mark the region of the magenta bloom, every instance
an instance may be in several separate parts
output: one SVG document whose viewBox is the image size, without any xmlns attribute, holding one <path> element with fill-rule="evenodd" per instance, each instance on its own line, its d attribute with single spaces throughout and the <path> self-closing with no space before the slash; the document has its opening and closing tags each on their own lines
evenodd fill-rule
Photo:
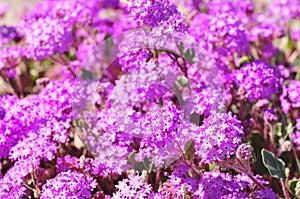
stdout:
<svg viewBox="0 0 300 199">
<path fill-rule="evenodd" d="M 221 161 L 229 157 L 235 153 L 236 149 L 240 143 L 243 135 L 243 128 L 241 125 L 241 121 L 238 120 L 236 116 L 233 116 L 231 112 L 229 113 L 217 113 L 213 114 L 204 120 L 203 124 L 200 128 L 195 136 L 195 154 L 201 158 L 201 163 L 211 163 L 215 161 Z"/>
<path fill-rule="evenodd" d="M 288 85 L 283 87 L 283 92 L 280 98 L 281 104 L 282 109 L 284 113 L 288 113 L 290 109 L 295 109 L 300 108 L 300 81 L 298 80 L 291 80 L 289 84 Z"/>
<path fill-rule="evenodd" d="M 73 43 L 72 37 L 71 28 L 65 23 L 61 20 L 57 19 L 47 16 L 28 16 L 21 25 L 20 29 L 21 28 L 25 35 L 27 46 L 33 51 L 34 57 L 38 60 L 53 56 L 56 52 L 63 53 L 69 51 L 69 45 Z"/>
<path fill-rule="evenodd" d="M 277 94 L 282 85 L 281 80 L 280 74 L 278 70 L 267 63 L 259 60 L 252 61 L 254 62 L 244 64 L 241 69 L 234 72 L 235 83 L 239 86 L 238 92 L 245 97 L 251 102 L 255 100 L 264 99 L 270 99 L 273 94 Z"/>
<path fill-rule="evenodd" d="M 44 184 L 42 188 L 41 199 L 56 198 L 89 198 L 92 196 L 91 192 L 96 186 L 96 181 L 91 178 L 86 177 L 84 174 L 77 172 L 73 172 L 69 169 L 68 171 L 60 173 L 54 178 L 49 180 Z"/>
</svg>

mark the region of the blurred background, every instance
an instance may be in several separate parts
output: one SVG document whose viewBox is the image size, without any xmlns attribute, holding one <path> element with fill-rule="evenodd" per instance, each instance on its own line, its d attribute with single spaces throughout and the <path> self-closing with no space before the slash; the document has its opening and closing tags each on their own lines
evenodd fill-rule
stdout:
<svg viewBox="0 0 300 199">
<path fill-rule="evenodd" d="M 10 25 L 15 24 L 21 16 L 22 14 L 22 12 L 26 12 L 26 11 L 31 9 L 32 8 L 34 4 L 35 4 L 40 1 L 38 0 L 0 0 L 1 5 L 2 4 L 6 4 L 10 7 L 5 15 L 4 19 L 1 19 L 1 24 L 6 23 L 4 24 Z"/>
</svg>

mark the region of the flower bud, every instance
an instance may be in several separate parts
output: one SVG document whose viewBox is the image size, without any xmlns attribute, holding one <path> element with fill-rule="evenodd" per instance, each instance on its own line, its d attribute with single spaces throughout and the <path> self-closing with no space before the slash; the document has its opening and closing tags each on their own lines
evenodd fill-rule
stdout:
<svg viewBox="0 0 300 199">
<path fill-rule="evenodd" d="M 252 148 L 252 146 L 247 144 L 241 144 L 238 148 L 236 154 L 237 158 L 241 159 L 242 160 L 250 160 L 251 156 Z"/>
</svg>

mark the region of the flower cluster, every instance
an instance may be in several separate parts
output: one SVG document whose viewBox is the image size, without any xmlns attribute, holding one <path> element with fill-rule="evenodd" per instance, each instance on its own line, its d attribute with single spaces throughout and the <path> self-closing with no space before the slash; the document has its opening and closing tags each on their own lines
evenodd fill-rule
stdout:
<svg viewBox="0 0 300 199">
<path fill-rule="evenodd" d="M 28 16 L 28 18 L 25 18 L 20 28 L 24 33 L 26 41 L 28 48 L 32 49 L 33 55 L 36 59 L 41 60 L 47 57 L 50 57 L 56 53 L 56 52 L 61 53 L 68 52 L 69 46 L 72 42 L 71 29 L 63 21 L 47 16 Z"/>
<path fill-rule="evenodd" d="M 292 109 L 296 109 L 300 108 L 300 94 L 299 96 L 300 88 L 300 81 L 298 80 L 292 80 L 288 85 L 283 87 L 283 92 L 281 96 L 280 95 L 281 104 L 283 112 L 287 113 Z"/>
<path fill-rule="evenodd" d="M 200 128 L 195 137 L 195 154 L 201 158 L 201 163 L 211 163 L 217 161 L 221 161 L 225 158 L 229 158 L 235 152 L 237 147 L 240 143 L 243 135 L 243 128 L 240 123 L 241 123 L 237 118 L 230 113 L 215 113 L 210 116 L 204 120 L 203 124 Z"/>
<path fill-rule="evenodd" d="M 298 1 L 294 1 L 290 3 L 288 1 L 284 0 L 273 0 L 269 5 L 268 10 L 268 14 L 272 17 L 276 19 L 279 24 L 284 24 L 288 23 L 291 19 L 296 18 L 300 19 L 300 14 L 299 7 L 300 9 L 300 4 Z"/>
<path fill-rule="evenodd" d="M 69 197 L 76 198 L 89 198 L 92 196 L 91 192 L 96 186 L 96 181 L 92 179 L 88 179 L 84 174 L 76 172 L 73 172 L 69 170 L 70 171 L 62 172 L 59 174 L 54 178 L 47 181 L 43 186 L 43 190 L 41 194 L 41 198 L 71 198 Z"/>
<path fill-rule="evenodd" d="M 215 199 L 224 198 L 241 198 L 246 199 L 251 198 L 247 192 L 248 187 L 251 187 L 252 181 L 246 176 L 241 175 L 233 176 L 229 175 L 231 174 L 221 173 L 218 171 L 212 171 L 206 172 L 202 175 L 201 181 L 200 179 L 198 190 L 194 193 L 197 198 L 211 198 Z M 255 197 L 270 199 L 275 199 L 275 193 L 269 190 L 263 190 L 255 192 Z"/>
<path fill-rule="evenodd" d="M 121 180 L 116 186 L 117 190 L 114 194 L 112 198 L 115 199 L 123 198 L 132 199 L 134 198 L 141 199 L 149 197 L 152 191 L 152 189 L 150 185 L 146 183 L 146 180 L 148 179 L 143 179 L 144 176 L 132 175 L 128 177 L 128 179 Z"/>
<path fill-rule="evenodd" d="M 264 0 L 260 2 L 248 0 L 97 0 L 42 0 L 33 5 L 24 7 L 16 20 L 7 21 L 9 5 L 0 3 L 0 17 L 3 22 L 0 29 L 0 198 L 45 198 L 130 199 L 137 198 L 160 199 L 232 198 L 237 199 L 264 198 L 268 199 L 297 197 L 299 185 L 300 123 L 300 96 L 299 43 L 300 5 L 299 1 L 275 0 Z"/>
<path fill-rule="evenodd" d="M 278 119 L 277 112 L 276 114 L 276 109 L 272 108 L 265 108 L 264 113 L 264 120 L 269 122 L 270 123 L 276 123 L 276 122 Z"/>
<path fill-rule="evenodd" d="M 237 158 L 241 159 L 242 160 L 250 160 L 252 153 L 252 149 L 251 145 L 248 145 L 243 143 L 243 144 L 240 145 L 237 149 L 236 154 Z"/>
<path fill-rule="evenodd" d="M 234 12 L 224 12 L 214 15 L 210 15 L 201 13 L 194 17 L 191 23 L 190 31 L 193 36 L 202 44 L 203 48 L 208 50 L 210 53 L 209 55 L 214 59 L 216 59 L 216 64 L 220 65 L 220 69 L 222 64 L 229 65 L 228 61 L 228 57 L 232 60 L 230 57 L 234 52 L 240 56 L 248 54 L 249 50 L 249 43 L 245 28 L 241 21 Z"/>
<path fill-rule="evenodd" d="M 1 59 L 0 70 L 6 67 L 7 71 L 7 73 L 6 71 L 7 76 L 12 78 L 16 75 L 14 71 L 14 68 L 18 66 L 25 58 L 29 58 L 30 56 L 27 49 L 23 47 L 15 46 L 11 46 L 2 49 L 1 52 L 0 61 Z"/>
<path fill-rule="evenodd" d="M 297 119 L 296 122 L 297 122 L 296 124 L 296 128 L 295 132 L 292 136 L 292 139 L 294 143 L 295 143 L 298 148 L 300 148 L 300 119 Z"/>
<path fill-rule="evenodd" d="M 149 0 L 142 0 L 144 1 L 137 0 L 133 0 L 129 2 L 128 11 L 133 17 L 133 19 L 139 21 L 141 26 L 142 25 L 150 27 L 161 27 L 173 29 L 182 32 L 187 30 L 187 26 L 184 22 L 184 18 L 183 17 L 180 13 L 175 5 L 170 3 L 168 0 L 153 0 L 155 1 Z"/>
<path fill-rule="evenodd" d="M 262 99 L 271 99 L 272 95 L 278 93 L 281 86 L 281 78 L 279 73 L 277 69 L 271 66 L 264 62 L 255 60 L 256 61 L 244 64 L 240 70 L 235 72 L 234 75 L 235 79 L 234 80 L 238 87 L 238 91 L 242 98 L 246 98 L 251 101 Z"/>
<path fill-rule="evenodd" d="M 5 25 L 1 25 L 3 26 L 0 26 L 0 35 L 1 41 L 0 46 L 1 48 L 5 45 L 12 41 L 19 41 L 21 39 L 21 35 L 20 34 L 15 27 Z"/>
</svg>

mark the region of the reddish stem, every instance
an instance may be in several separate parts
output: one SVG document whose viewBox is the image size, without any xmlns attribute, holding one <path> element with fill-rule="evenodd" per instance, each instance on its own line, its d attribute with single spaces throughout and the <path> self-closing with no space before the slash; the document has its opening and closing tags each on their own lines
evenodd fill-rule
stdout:
<svg viewBox="0 0 300 199">
<path fill-rule="evenodd" d="M 157 191 L 159 187 L 160 177 L 160 170 L 161 169 L 157 168 L 156 176 L 155 187 L 156 192 Z"/>
<path fill-rule="evenodd" d="M 180 146 L 178 142 L 175 143 L 178 145 L 178 146 L 181 153 L 183 157 L 183 160 L 184 164 L 185 164 L 190 167 L 190 168 L 200 179 L 201 175 L 199 172 L 200 171 L 198 171 L 194 168 L 193 164 L 190 164 L 186 159 L 183 151 Z"/>
<path fill-rule="evenodd" d="M 280 181 L 284 195 L 286 199 L 290 199 L 290 197 L 287 189 L 285 184 L 284 179 L 280 179 Z"/>
</svg>

